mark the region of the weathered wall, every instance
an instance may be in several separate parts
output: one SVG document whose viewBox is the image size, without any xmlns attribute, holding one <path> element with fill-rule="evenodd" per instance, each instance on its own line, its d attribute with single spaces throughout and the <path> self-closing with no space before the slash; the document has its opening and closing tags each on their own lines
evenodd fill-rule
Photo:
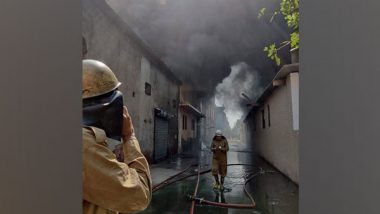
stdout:
<svg viewBox="0 0 380 214">
<path fill-rule="evenodd" d="M 154 125 L 154 107 L 158 107 L 167 111 L 176 117 L 172 119 L 171 126 L 177 125 L 176 118 L 178 113 L 177 109 L 168 103 L 179 99 L 179 83 L 168 73 L 168 69 L 153 55 L 147 47 L 126 25 L 113 11 L 104 0 L 82 0 L 82 11 L 83 15 L 82 22 L 82 26 L 83 36 L 86 40 L 87 50 L 86 58 L 99 60 L 105 62 L 115 73 L 118 78 L 122 83 L 120 89 L 123 93 L 125 102 L 132 117 L 137 137 L 139 139 L 142 151 L 149 161 L 152 160 L 154 145 L 153 137 Z M 171 144 L 176 145 L 177 131 L 170 131 Z M 145 82 L 151 83 L 152 95 L 146 95 L 145 93 Z"/>
<path fill-rule="evenodd" d="M 179 118 L 179 123 L 180 131 L 179 129 L 180 151 L 182 153 L 192 153 L 193 149 L 193 144 L 196 143 L 197 131 L 198 127 L 197 126 L 198 121 L 196 116 L 186 111 L 187 110 L 180 109 Z M 183 118 L 184 114 L 187 118 L 187 127 L 185 130 L 183 127 Z M 192 120 L 196 121 L 195 122 L 195 126 L 193 131 L 192 129 Z"/>
<path fill-rule="evenodd" d="M 203 147 L 208 147 L 210 146 L 216 130 L 215 123 L 216 125 L 216 108 L 215 101 L 214 97 L 210 98 L 206 97 L 208 98 L 206 98 L 202 100 L 201 111 L 205 114 L 205 118 L 202 119 L 202 128 L 201 139 L 203 143 Z"/>
<path fill-rule="evenodd" d="M 154 107 L 158 107 L 168 113 L 172 116 L 169 122 L 169 155 L 177 154 L 178 149 L 178 114 L 179 108 L 178 110 L 179 98 L 179 85 L 174 82 L 166 77 L 163 73 L 159 71 L 157 67 L 153 67 L 152 71 L 152 89 L 153 103 Z"/>
<path fill-rule="evenodd" d="M 249 124 L 249 130 L 252 134 L 251 139 L 256 146 L 260 155 L 290 178 L 297 183 L 299 182 L 298 163 L 299 155 L 298 151 L 299 141 L 298 139 L 299 131 L 293 128 L 293 113 L 292 109 L 298 109 L 292 107 L 292 96 L 291 94 L 292 84 L 298 84 L 298 78 L 292 78 L 293 82 L 291 80 L 290 76 L 298 75 L 298 73 L 294 73 L 286 77 L 285 85 L 278 86 L 266 100 L 261 107 L 254 113 L 253 117 L 251 116 L 250 120 L 254 120 L 254 124 Z M 262 125 L 262 110 L 264 111 L 265 125 L 264 129 Z M 269 106 L 270 118 L 268 118 L 268 104 Z M 254 126 L 256 126 L 256 130 L 254 132 Z M 294 113 L 298 115 L 298 112 Z"/>
</svg>

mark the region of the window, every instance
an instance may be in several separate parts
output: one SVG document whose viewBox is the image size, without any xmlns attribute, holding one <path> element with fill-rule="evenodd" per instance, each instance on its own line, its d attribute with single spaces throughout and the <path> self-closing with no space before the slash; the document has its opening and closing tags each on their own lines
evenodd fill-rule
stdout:
<svg viewBox="0 0 380 214">
<path fill-rule="evenodd" d="M 182 123 L 182 128 L 183 130 L 187 130 L 187 116 L 185 115 L 183 115 L 182 121 L 183 125 Z"/>
<path fill-rule="evenodd" d="M 267 105 L 267 109 L 268 123 L 268 127 L 272 126 L 271 125 L 270 116 L 270 109 L 269 105 Z"/>
<path fill-rule="evenodd" d="M 265 109 L 261 110 L 262 122 L 262 128 L 265 129 L 265 121 L 264 110 Z"/>
<path fill-rule="evenodd" d="M 195 119 L 192 119 L 191 123 L 191 127 L 194 132 L 195 129 Z"/>
<path fill-rule="evenodd" d="M 149 96 L 151 95 L 151 85 L 149 83 L 145 82 L 145 94 Z"/>
</svg>

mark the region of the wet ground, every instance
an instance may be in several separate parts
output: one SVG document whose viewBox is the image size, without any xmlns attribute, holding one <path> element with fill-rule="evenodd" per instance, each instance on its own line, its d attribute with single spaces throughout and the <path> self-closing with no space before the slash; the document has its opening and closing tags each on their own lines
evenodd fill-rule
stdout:
<svg viewBox="0 0 380 214">
<path fill-rule="evenodd" d="M 254 199 L 257 206 L 253 209 L 242 209 L 222 208 L 196 204 L 195 214 L 210 213 L 230 214 L 245 213 L 268 214 L 298 214 L 298 186 L 263 160 L 257 157 L 252 150 L 241 144 L 237 143 L 231 143 L 228 155 L 228 164 L 249 164 L 242 166 L 229 166 L 227 175 L 225 181 L 225 187 L 232 190 L 223 193 L 215 192 L 212 188 L 214 180 L 210 173 L 201 174 L 198 192 L 197 196 L 211 201 L 238 204 L 248 204 L 252 203 L 245 193 L 243 187 L 247 178 L 253 175 L 257 175 L 247 184 L 247 189 Z M 197 175 L 169 185 L 153 193 L 152 201 L 149 207 L 143 213 L 157 213 L 161 214 L 182 213 L 189 213 L 191 202 L 187 196 L 193 194 L 197 179 Z M 195 159 L 178 157 L 152 166 L 152 171 L 153 183 L 156 184 L 175 174 L 193 163 L 198 162 Z M 199 162 L 204 170 L 210 168 L 211 158 L 211 153 L 206 149 L 202 149 Z M 196 166 L 188 172 L 194 172 Z"/>
</svg>

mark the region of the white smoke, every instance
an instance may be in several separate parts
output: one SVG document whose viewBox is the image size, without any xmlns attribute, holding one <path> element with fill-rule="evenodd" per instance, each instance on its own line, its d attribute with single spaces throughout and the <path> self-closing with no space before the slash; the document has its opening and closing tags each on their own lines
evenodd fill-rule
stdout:
<svg viewBox="0 0 380 214">
<path fill-rule="evenodd" d="M 245 104 L 249 102 L 243 98 L 240 94 L 245 93 L 253 99 L 262 91 L 259 85 L 260 79 L 258 72 L 250 67 L 244 62 L 241 62 L 231 66 L 231 71 L 228 77 L 224 78 L 216 87 L 215 101 L 215 105 L 219 107 L 224 106 L 225 110 L 224 111 L 226 115 L 229 125 L 231 129 L 235 126 L 237 121 L 242 117 L 246 109 Z"/>
</svg>

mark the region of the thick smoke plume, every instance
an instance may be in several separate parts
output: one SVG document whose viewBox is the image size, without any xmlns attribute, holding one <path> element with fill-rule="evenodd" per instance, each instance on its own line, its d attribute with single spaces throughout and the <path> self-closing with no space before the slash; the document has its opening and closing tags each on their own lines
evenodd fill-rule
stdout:
<svg viewBox="0 0 380 214">
<path fill-rule="evenodd" d="M 212 96 L 216 86 L 219 82 L 229 75 L 231 66 L 239 62 L 244 62 L 261 73 L 263 84 L 267 84 L 269 79 L 274 75 L 277 69 L 275 63 L 269 60 L 263 51 L 263 47 L 273 42 L 280 42 L 288 37 L 288 29 L 285 22 L 280 17 L 276 17 L 273 22 L 269 24 L 270 14 L 258 20 L 258 12 L 263 7 L 267 7 L 266 11 L 273 11 L 279 7 L 279 0 L 106 0 L 115 11 L 164 61 L 181 80 L 192 85 L 197 91 L 203 91 Z"/>
<path fill-rule="evenodd" d="M 231 129 L 235 126 L 236 122 L 241 118 L 246 109 L 245 104 L 250 102 L 241 96 L 242 92 L 247 95 L 252 99 L 256 98 L 262 90 L 260 86 L 260 76 L 258 72 L 250 67 L 246 63 L 242 62 L 231 66 L 231 71 L 228 77 L 224 78 L 223 81 L 216 86 L 215 103 L 218 106 L 224 106 L 228 122 Z"/>
</svg>

